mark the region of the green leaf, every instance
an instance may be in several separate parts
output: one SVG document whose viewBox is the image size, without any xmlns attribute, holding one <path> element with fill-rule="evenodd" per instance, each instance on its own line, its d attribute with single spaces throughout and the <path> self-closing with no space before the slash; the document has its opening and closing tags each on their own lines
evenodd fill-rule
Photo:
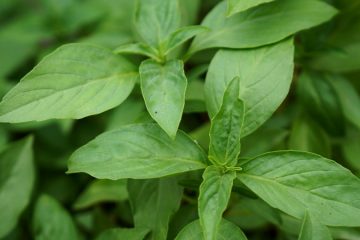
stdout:
<svg viewBox="0 0 360 240">
<path fill-rule="evenodd" d="M 187 80 L 185 75 L 183 62 L 179 60 L 172 60 L 163 64 L 158 63 L 152 60 L 147 60 L 142 62 L 139 69 L 140 73 L 141 88 L 147 109 L 151 116 L 170 137 L 174 138 L 181 120 L 185 102 L 185 96 L 187 84 Z"/>
<path fill-rule="evenodd" d="M 245 107 L 243 101 L 239 99 L 239 78 L 235 77 L 229 84 L 226 89 L 220 110 L 211 121 L 209 155 L 209 160 L 213 162 L 216 165 L 230 166 L 232 167 L 236 165 L 241 148 L 240 141 L 242 127 L 244 120 L 244 115 Z"/>
<path fill-rule="evenodd" d="M 188 26 L 180 28 L 171 34 L 164 44 L 166 47 L 165 55 L 167 54 L 177 47 L 193 37 L 203 32 L 208 31 L 208 28 L 203 26 Z"/>
<path fill-rule="evenodd" d="M 227 3 L 228 4 L 227 11 L 227 15 L 228 17 L 233 15 L 239 12 L 243 12 L 244 11 L 262 4 L 274 1 L 275 0 L 228 0 Z"/>
<path fill-rule="evenodd" d="M 109 132 L 105 132 L 89 143 L 77 150 L 71 157 L 68 164 L 69 169 L 68 173 L 85 172 L 97 178 L 113 179 L 114 180 L 126 178 L 142 179 L 151 178 L 156 178 L 168 175 L 206 168 L 206 155 L 201 148 L 184 133 L 180 131 L 174 141 L 171 139 L 155 124 L 139 124 L 137 125 L 131 125 Z"/>
<path fill-rule="evenodd" d="M 219 226 L 218 232 L 216 238 L 216 240 L 247 240 L 246 236 L 245 235 L 240 228 L 231 222 L 228 221 L 224 219 L 223 218 Z M 185 226 L 175 239 L 176 240 L 202 239 L 203 235 L 199 220 L 197 220 L 192 222 Z"/>
<path fill-rule="evenodd" d="M 358 190 L 360 187 L 360 180 L 349 171 L 333 161 L 311 153 L 292 151 L 281 151 L 264 154 L 250 160 L 240 167 L 244 169 L 238 176 L 239 180 L 259 196 L 273 207 L 281 210 L 288 214 L 297 218 L 302 218 L 306 209 L 313 216 L 317 218 L 322 224 L 332 226 L 360 226 L 360 193 Z"/>
<path fill-rule="evenodd" d="M 116 181 L 108 180 L 95 180 L 91 182 L 84 192 L 81 193 L 74 204 L 74 208 L 78 210 L 81 209 L 87 208 L 98 203 L 105 202 L 116 202 L 128 199 L 128 195 L 126 187 L 126 180 L 121 180 Z"/>
<path fill-rule="evenodd" d="M 203 174 L 203 181 L 200 187 L 200 193 L 198 203 L 199 201 L 198 209 L 201 227 L 202 227 L 204 239 L 209 240 L 216 240 L 217 238 L 219 226 L 222 218 L 222 215 L 226 208 L 230 197 L 233 181 L 236 177 L 236 173 L 233 171 L 229 171 L 224 173 L 222 169 L 215 166 L 208 166 Z"/>
<path fill-rule="evenodd" d="M 360 153 L 360 140 L 359 142 L 360 136 L 360 129 L 358 129 L 354 127 L 349 127 L 347 130 L 347 134 L 345 139 L 341 142 L 341 146 L 344 158 L 344 159 L 351 167 L 353 169 L 358 173 L 360 172 L 360 163 L 359 159 Z"/>
<path fill-rule="evenodd" d="M 335 88 L 331 83 L 331 75 L 320 73 L 319 72 L 303 71 L 299 78 L 297 82 L 297 92 L 301 102 L 311 117 L 329 133 L 335 136 L 342 136 L 345 131 L 344 114 L 341 105 L 340 99 Z"/>
<path fill-rule="evenodd" d="M 51 54 L 46 57 L 29 73 L 5 96 L 0 104 L 0 122 L 16 122 L 38 121 L 56 118 L 73 118 L 77 119 L 92 115 L 101 113 L 118 105 L 126 99 L 132 90 L 137 77 L 136 68 L 129 62 L 125 59 L 113 54 L 108 50 L 95 46 L 84 44 L 69 44 L 61 47 Z"/>
<path fill-rule="evenodd" d="M 301 240 L 332 240 L 332 238 L 329 229 L 325 226 L 320 223 L 313 217 L 307 212 L 306 211 L 303 221 L 300 234 L 298 239 Z"/>
<path fill-rule="evenodd" d="M 34 183 L 35 173 L 34 171 L 32 145 L 33 141 L 31 137 L 14 143 L 2 150 L 0 154 L 0 215 L 2 220 L 0 226 L 0 238 L 5 237 L 16 225 L 19 217 L 29 203 Z"/>
<path fill-rule="evenodd" d="M 298 150 L 316 153 L 327 157 L 331 155 L 331 144 L 329 138 L 322 128 L 308 118 L 299 116 L 301 117 L 296 118 L 293 124 L 290 136 L 289 137 L 289 149 Z"/>
<path fill-rule="evenodd" d="M 313 27 L 322 23 L 332 18 L 338 12 L 334 8 L 322 1 L 314 0 L 305 0 L 301 1 L 295 0 L 281 0 L 268 3 L 235 15 L 231 17 L 226 17 L 226 13 L 227 9 L 225 1 L 219 3 L 205 18 L 201 25 L 208 27 L 211 31 L 198 35 L 194 40 L 188 52 L 193 53 L 205 49 L 217 47 L 236 48 L 250 48 L 265 45 L 279 41 L 299 31 Z"/>
<path fill-rule="evenodd" d="M 35 239 L 39 240 L 54 239 L 52 240 L 69 239 L 79 239 L 76 227 L 70 215 L 56 200 L 51 197 L 46 195 L 41 195 L 36 204 L 33 219 L 34 235 Z"/>
<path fill-rule="evenodd" d="M 128 185 L 129 194 L 134 218 L 135 227 L 143 227 L 151 230 L 151 240 L 166 240 L 167 236 L 169 222 L 172 215 L 179 209 L 183 190 L 181 186 L 177 183 L 178 181 L 176 177 L 167 178 L 144 180 L 129 180 Z"/>
<path fill-rule="evenodd" d="M 139 34 L 146 43 L 153 47 L 158 48 L 163 41 L 173 32 L 180 26 L 181 20 L 181 14 L 178 0 L 137 0 L 137 3 L 135 17 L 135 25 L 137 30 Z"/>
<path fill-rule="evenodd" d="M 293 61 L 294 47 L 291 39 L 273 45 L 255 49 L 243 50 L 221 50 L 216 54 L 211 63 L 206 78 L 205 89 L 206 101 L 209 114 L 212 119 L 220 109 L 226 87 L 233 78 L 237 76 L 240 77 L 240 90 L 239 97 L 244 103 L 245 107 L 245 112 L 244 121 L 241 133 L 243 137 L 253 132 L 271 116 L 285 98 L 289 90 L 293 73 Z"/>
<path fill-rule="evenodd" d="M 161 61 L 161 60 L 158 55 L 159 55 L 158 51 L 155 49 L 142 43 L 131 43 L 129 44 L 121 45 L 114 50 L 114 53 L 119 54 L 137 54 L 146 56 L 151 58 L 157 61 Z"/>
<path fill-rule="evenodd" d="M 131 240 L 143 240 L 149 231 L 148 229 L 142 228 L 133 228 L 129 229 L 123 228 L 112 228 L 114 229 L 109 229 L 101 233 L 96 239 L 97 240 L 118 240 L 122 239 Z"/>
<path fill-rule="evenodd" d="M 358 93 L 352 84 L 345 78 L 338 75 L 330 75 L 328 76 L 331 86 L 332 84 L 333 88 L 337 94 L 341 106 L 345 117 L 347 120 L 360 129 L 360 97 Z"/>
</svg>

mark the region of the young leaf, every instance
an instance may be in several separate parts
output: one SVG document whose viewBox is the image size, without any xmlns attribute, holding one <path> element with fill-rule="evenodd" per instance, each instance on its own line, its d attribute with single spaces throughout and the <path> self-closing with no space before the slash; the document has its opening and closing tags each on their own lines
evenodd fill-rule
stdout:
<svg viewBox="0 0 360 240">
<path fill-rule="evenodd" d="M 155 124 L 138 124 L 136 125 L 131 125 L 109 132 L 105 132 L 89 143 L 77 150 L 71 157 L 68 164 L 69 168 L 68 173 L 85 172 L 97 178 L 110 179 L 117 180 L 115 179 L 132 178 L 137 179 L 156 178 L 168 175 L 206 168 L 206 155 L 201 148 L 184 133 L 180 131 L 174 141 L 171 139 Z"/>
<path fill-rule="evenodd" d="M 116 202 L 128 199 L 128 193 L 126 187 L 126 180 L 121 179 L 116 181 L 108 180 L 95 180 L 89 184 L 85 191 L 81 193 L 74 204 L 74 208 L 78 210 L 86 208 L 101 202 Z"/>
<path fill-rule="evenodd" d="M 140 73 L 141 88 L 145 103 L 149 113 L 152 117 L 171 138 L 175 137 L 183 112 L 185 101 L 185 96 L 187 84 L 187 80 L 184 71 L 183 61 L 177 60 L 172 60 L 163 64 L 163 65 L 152 60 L 147 60 L 142 62 L 139 69 Z"/>
<path fill-rule="evenodd" d="M 20 215 L 29 203 L 34 183 L 34 167 L 33 165 L 32 138 L 27 138 L 17 142 L 4 149 L 0 154 L 0 214 L 2 219 L 0 226 L 0 238 L 5 237 L 16 225 Z"/>
<path fill-rule="evenodd" d="M 166 47 L 165 55 L 167 54 L 180 45 L 195 36 L 199 34 L 208 30 L 208 28 L 203 26 L 187 26 L 179 29 L 172 33 L 171 34 L 164 44 Z"/>
<path fill-rule="evenodd" d="M 245 235 L 240 228 L 231 222 L 224 219 L 222 219 L 220 223 L 218 231 L 216 236 L 216 240 L 247 240 L 246 236 Z M 197 220 L 192 222 L 185 226 L 177 236 L 175 240 L 180 240 L 199 239 L 203 239 L 203 235 L 199 220 Z"/>
<path fill-rule="evenodd" d="M 181 21 L 181 17 L 179 4 L 178 0 L 138 0 L 136 6 L 135 21 L 135 25 L 138 32 L 144 41 L 149 45 L 153 47 L 158 48 L 163 41 L 173 32 L 180 26 Z"/>
<path fill-rule="evenodd" d="M 225 91 L 224 96 L 220 110 L 211 121 L 209 155 L 209 160 L 213 162 L 214 165 L 235 166 L 237 162 L 241 147 L 240 143 L 241 131 L 244 118 L 244 114 L 245 108 L 243 102 L 239 98 L 239 78 L 235 77 L 229 84 Z"/>
<path fill-rule="evenodd" d="M 300 234 L 298 239 L 301 240 L 332 240 L 332 238 L 329 229 L 325 226 L 318 222 L 318 220 L 313 217 L 307 212 L 306 213 L 303 220 L 303 221 Z"/>
<path fill-rule="evenodd" d="M 145 228 L 133 228 L 129 229 L 125 228 L 113 228 L 105 231 L 100 234 L 96 239 L 97 240 L 118 240 L 122 239 L 131 240 L 144 240 L 146 235 L 148 234 L 149 230 Z"/>
<path fill-rule="evenodd" d="M 51 197 L 46 195 L 41 195 L 36 204 L 33 219 L 33 225 L 34 237 L 37 239 L 52 239 L 56 240 L 67 239 L 79 239 L 76 227 L 70 215 L 56 200 Z"/>
<path fill-rule="evenodd" d="M 131 43 L 129 44 L 121 45 L 114 50 L 114 53 L 119 54 L 137 54 L 146 56 L 151 58 L 157 61 L 161 61 L 161 60 L 158 55 L 159 55 L 158 51 L 155 49 L 142 43 Z"/>
<path fill-rule="evenodd" d="M 360 226 L 360 193 L 358 190 L 360 187 L 360 180 L 349 171 L 333 161 L 311 153 L 292 151 L 281 151 L 264 154 L 254 158 L 242 165 L 243 171 L 238 176 L 239 180 L 241 181 L 261 198 L 273 207 L 281 210 L 288 214 L 297 218 L 302 218 L 305 211 L 308 210 L 310 214 L 318 219 L 321 224 L 332 226 Z"/>
<path fill-rule="evenodd" d="M 229 171 L 224 174 L 223 170 L 215 166 L 208 166 L 203 174 L 203 181 L 200 187 L 199 203 L 198 208 L 200 222 L 203 232 L 204 239 L 209 240 L 217 240 L 218 230 L 222 217 L 222 215 L 226 208 L 230 197 L 233 181 L 236 177 L 236 173 L 233 171 Z"/>
<path fill-rule="evenodd" d="M 210 117 L 213 118 L 220 109 L 226 87 L 231 80 L 236 76 L 240 76 L 240 90 L 239 97 L 244 103 L 246 107 L 245 112 L 244 121 L 241 134 L 243 137 L 251 133 L 267 120 L 278 107 L 287 95 L 290 87 L 293 73 L 293 60 L 294 48 L 292 40 L 286 40 L 273 45 L 255 49 L 241 50 L 221 50 L 216 54 L 211 63 L 206 77 L 205 92 L 207 106 Z"/>
<path fill-rule="evenodd" d="M 227 15 L 228 17 L 239 12 L 242 12 L 249 9 L 262 4 L 274 1 L 275 0 L 228 0 L 227 3 L 228 4 L 227 11 Z"/>
<path fill-rule="evenodd" d="M 217 47 L 236 48 L 249 48 L 256 47 L 276 42 L 285 38 L 299 31 L 313 27 L 331 19 L 337 13 L 336 9 L 322 1 L 314 0 L 305 0 L 301 1 L 295 0 L 281 0 L 268 3 L 235 15 L 231 17 L 226 17 L 226 2 L 222 1 L 207 15 L 201 25 L 208 27 L 211 31 L 200 34 L 195 38 L 190 48 L 189 53 L 193 53 L 204 49 Z"/>
<path fill-rule="evenodd" d="M 151 229 L 151 240 L 166 240 L 167 238 L 168 227 L 171 216 L 179 209 L 182 196 L 183 189 L 178 183 L 178 179 L 175 177 L 166 178 L 145 180 L 129 180 L 128 185 L 129 194 L 134 218 L 135 227 L 141 227 Z"/>
<path fill-rule="evenodd" d="M 137 77 L 136 68 L 129 62 L 125 59 L 115 55 L 108 50 L 95 46 L 84 44 L 69 44 L 61 47 L 51 54 L 46 57 L 29 73 L 5 96 L 0 104 L 0 122 L 16 122 L 38 121 L 56 118 L 58 119 L 69 118 L 79 119 L 87 116 L 101 113 L 118 105 L 127 98 L 132 90 Z"/>
</svg>

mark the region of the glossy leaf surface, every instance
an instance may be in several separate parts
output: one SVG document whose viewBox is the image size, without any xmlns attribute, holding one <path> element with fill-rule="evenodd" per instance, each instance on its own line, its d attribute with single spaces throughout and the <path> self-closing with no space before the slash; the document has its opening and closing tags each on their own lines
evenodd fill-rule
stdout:
<svg viewBox="0 0 360 240">
<path fill-rule="evenodd" d="M 103 112 L 112 108 L 118 105 L 128 97 L 132 90 L 136 79 L 138 75 L 134 66 L 125 59 L 113 54 L 109 50 L 91 45 L 85 44 L 69 44 L 61 47 L 46 57 L 29 73 L 5 96 L 0 104 L 0 122 L 16 122 L 39 121 L 56 118 L 57 119 L 72 118 L 77 119 Z"/>
<path fill-rule="evenodd" d="M 213 118 L 220 108 L 226 87 L 232 79 L 237 76 L 240 78 L 239 97 L 244 103 L 245 107 L 245 112 L 244 121 L 242 129 L 242 136 L 246 136 L 255 130 L 268 119 L 286 97 L 288 93 L 292 78 L 293 72 L 293 57 L 294 47 L 291 39 L 276 44 L 256 49 L 242 50 L 220 50 L 212 60 L 206 78 L 205 90 L 207 107 L 210 117 Z"/>
<path fill-rule="evenodd" d="M 112 179 L 132 178 L 137 179 L 155 178 L 204 168 L 206 167 L 206 156 L 202 149 L 183 132 L 179 132 L 174 141 L 168 136 L 155 124 L 139 124 L 137 125 L 131 125 L 112 131 L 103 133 L 95 139 L 79 149 L 73 154 L 68 163 L 69 169 L 68 173 L 85 172 L 97 178 Z"/>
<path fill-rule="evenodd" d="M 241 181 L 261 198 L 271 205 L 272 207 L 277 208 L 294 217 L 301 218 L 306 210 L 312 215 L 318 219 L 321 224 L 332 226 L 360 226 L 360 192 L 356 190 L 360 188 L 360 180 L 349 171 L 333 161 L 311 153 L 292 151 L 280 151 L 261 155 L 247 162 L 242 166 L 243 170 L 238 176 L 239 180 Z"/>
</svg>

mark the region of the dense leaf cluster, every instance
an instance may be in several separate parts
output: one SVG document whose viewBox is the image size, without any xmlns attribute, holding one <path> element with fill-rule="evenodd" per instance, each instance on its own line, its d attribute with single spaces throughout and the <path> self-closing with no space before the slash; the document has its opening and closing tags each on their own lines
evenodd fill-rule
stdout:
<svg viewBox="0 0 360 240">
<path fill-rule="evenodd" d="M 30 3 L 19 0 L 3 0 L 0 4 L 0 92 L 3 97 L 0 106 L 0 239 L 34 239 L 161 240 L 172 239 L 237 240 L 256 239 L 301 240 L 360 239 L 360 83 L 360 3 L 355 0 L 139 0 L 65 0 L 37 0 Z"/>
</svg>

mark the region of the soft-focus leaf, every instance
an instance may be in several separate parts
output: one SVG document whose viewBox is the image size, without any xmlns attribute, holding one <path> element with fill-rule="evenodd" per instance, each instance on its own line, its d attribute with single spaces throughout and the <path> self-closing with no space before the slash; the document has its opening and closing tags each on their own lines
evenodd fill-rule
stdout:
<svg viewBox="0 0 360 240">
<path fill-rule="evenodd" d="M 227 9 L 227 16 L 230 16 L 239 12 L 241 12 L 249 9 L 262 4 L 274 1 L 275 0 L 228 0 L 227 3 L 228 4 Z"/>
<path fill-rule="evenodd" d="M 109 229 L 101 233 L 96 239 L 97 240 L 122 240 L 120 239 L 129 240 L 143 240 L 149 231 L 148 229 L 142 228 L 130 228 L 132 229 L 124 228 L 112 228 L 114 229 Z"/>
<path fill-rule="evenodd" d="M 136 179 L 155 178 L 178 173 L 201 169 L 206 167 L 206 156 L 202 149 L 183 132 L 179 132 L 174 141 L 168 136 L 155 124 L 139 124 L 137 125 L 131 125 L 109 132 L 105 132 L 89 143 L 77 150 L 72 156 L 69 161 L 69 173 L 85 172 L 97 178 L 113 179 L 132 178 Z"/>
<path fill-rule="evenodd" d="M 292 151 L 280 151 L 264 154 L 250 160 L 242 165 L 243 171 L 237 175 L 240 180 L 261 198 L 273 207 L 281 210 L 288 214 L 297 218 L 302 218 L 306 209 L 313 216 L 317 218 L 322 224 L 332 226 L 360 226 L 360 193 L 358 190 L 360 187 L 360 180 L 349 171 L 333 161 L 311 153 Z"/>
<path fill-rule="evenodd" d="M 205 92 L 208 111 L 211 118 L 219 111 L 226 87 L 233 78 L 237 76 L 240 78 L 240 87 L 239 98 L 244 102 L 245 108 L 245 112 L 244 121 L 242 129 L 242 137 L 248 135 L 254 131 L 269 118 L 282 102 L 288 93 L 292 78 L 293 72 L 293 57 L 294 47 L 291 39 L 273 45 L 255 49 L 243 50 L 221 50 L 216 54 L 211 63 L 206 77 Z"/>
<path fill-rule="evenodd" d="M 135 25 L 139 34 L 146 43 L 156 48 L 158 48 L 161 42 L 163 41 L 173 32 L 180 26 L 181 20 L 181 13 L 179 4 L 178 0 L 138 0 L 136 9 L 135 18 Z"/>
<path fill-rule="evenodd" d="M 235 77 L 229 84 L 226 89 L 220 110 L 211 121 L 209 155 L 209 160 L 216 164 L 227 166 L 235 166 L 237 162 L 241 147 L 240 142 L 241 132 L 244 119 L 244 115 L 245 107 L 243 101 L 239 99 L 239 78 Z"/>
<path fill-rule="evenodd" d="M 51 197 L 46 195 L 41 195 L 36 204 L 33 219 L 33 230 L 35 239 L 40 240 L 44 240 L 51 239 L 55 240 L 70 239 L 74 240 L 79 239 L 76 227 L 70 215 L 56 200 Z"/>
<path fill-rule="evenodd" d="M 329 78 L 330 82 L 334 87 L 335 92 L 336 92 L 342 108 L 345 118 L 360 129 L 360 97 L 358 93 L 354 87 L 347 79 L 342 77 L 338 75 L 330 75 Z"/>
<path fill-rule="evenodd" d="M 182 196 L 182 187 L 178 183 L 177 177 L 169 177 L 171 178 L 166 178 L 146 180 L 129 180 L 128 185 L 129 195 L 134 217 L 135 227 L 141 227 L 151 229 L 151 239 L 156 240 L 166 240 L 169 222 L 173 214 L 179 209 Z"/>
<path fill-rule="evenodd" d="M 203 232 L 204 239 L 209 240 L 216 240 L 218 235 L 219 228 L 221 221 L 223 212 L 224 212 L 228 204 L 229 198 L 230 198 L 233 181 L 236 177 L 236 173 L 233 171 L 225 172 L 224 174 L 223 169 L 214 166 L 210 166 L 205 169 L 203 176 L 203 181 L 200 187 L 199 203 L 198 207 L 200 222 Z"/>
<path fill-rule="evenodd" d="M 272 2 L 226 18 L 226 11 L 227 5 L 225 1 L 219 3 L 205 18 L 201 25 L 208 27 L 210 31 L 198 35 L 194 40 L 189 51 L 191 54 L 204 49 L 217 47 L 236 48 L 245 48 L 256 47 L 276 42 L 285 38 L 299 31 L 313 27 L 331 19 L 337 13 L 336 9 L 322 1 L 314 0 L 283 0 Z"/>
<path fill-rule="evenodd" d="M 121 201 L 127 199 L 128 195 L 126 187 L 126 180 L 119 180 L 114 181 L 110 180 L 95 180 L 89 184 L 85 191 L 81 193 L 74 204 L 74 209 L 83 209 L 102 202 L 116 202 Z"/>
<path fill-rule="evenodd" d="M 16 142 L 2 150 L 0 154 L 0 217 L 2 219 L 0 226 L 0 239 L 6 235 L 14 228 L 17 223 L 18 219 L 23 211 L 29 203 L 34 183 L 35 174 L 33 165 L 32 138 L 29 138 Z"/>
<path fill-rule="evenodd" d="M 312 217 L 307 211 L 304 217 L 302 226 L 300 234 L 298 239 L 301 240 L 332 240 L 332 238 L 329 229 L 325 226 L 319 223 L 316 218 Z"/>
<path fill-rule="evenodd" d="M 151 60 L 145 60 L 140 66 L 140 72 L 141 88 L 147 109 L 151 116 L 170 137 L 174 138 L 176 134 L 182 115 L 184 109 L 187 80 L 185 75 L 183 62 L 179 60 L 174 60 L 161 64 Z"/>
<path fill-rule="evenodd" d="M 296 150 L 311 152 L 319 154 L 323 156 L 329 157 L 331 154 L 331 145 L 328 137 L 322 128 L 315 123 L 309 119 L 304 117 L 298 117 L 294 122 L 292 128 L 289 138 L 289 149 Z"/>
<path fill-rule="evenodd" d="M 298 80 L 298 94 L 300 98 L 300 102 L 303 104 L 304 108 L 317 123 L 321 126 L 329 133 L 336 136 L 340 136 L 344 134 L 345 128 L 343 109 L 342 110 L 340 99 L 336 91 L 336 88 L 331 83 L 331 75 L 328 75 L 316 72 L 304 71 L 300 76 Z"/>
<path fill-rule="evenodd" d="M 46 57 L 29 73 L 5 96 L 0 104 L 0 122 L 16 122 L 38 121 L 56 118 L 73 118 L 77 119 L 103 112 L 116 106 L 126 99 L 132 90 L 136 79 L 138 75 L 133 65 L 125 59 L 113 54 L 108 50 L 95 46 L 84 44 L 69 44 L 61 47 L 51 54 Z"/>
<path fill-rule="evenodd" d="M 218 232 L 216 238 L 216 240 L 247 240 L 246 236 L 245 235 L 238 226 L 224 219 L 222 219 L 221 223 L 220 223 Z M 183 228 L 181 232 L 178 234 L 175 240 L 203 239 L 203 235 L 199 220 L 197 220 L 192 222 Z"/>
</svg>

